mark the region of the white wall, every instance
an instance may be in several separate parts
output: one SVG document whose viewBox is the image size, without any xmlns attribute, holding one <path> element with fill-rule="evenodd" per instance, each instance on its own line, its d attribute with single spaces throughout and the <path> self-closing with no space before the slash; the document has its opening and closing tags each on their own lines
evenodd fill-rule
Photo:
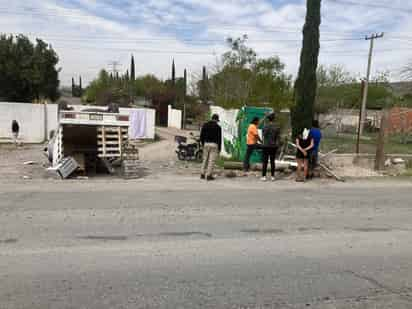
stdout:
<svg viewBox="0 0 412 309">
<path fill-rule="evenodd" d="M 174 109 L 173 109 L 170 104 L 168 107 L 168 127 L 173 128 L 182 129 L 182 111 Z"/>
<path fill-rule="evenodd" d="M 146 134 L 145 139 L 154 139 L 155 137 L 155 128 L 156 112 L 154 109 L 144 108 L 137 108 L 137 110 L 145 110 L 146 112 Z M 102 109 L 106 109 L 107 107 L 98 106 L 82 105 L 70 105 L 70 107 L 73 107 L 74 111 L 80 111 L 84 109 L 95 108 Z M 130 115 L 130 112 L 134 109 L 132 108 L 119 108 L 120 115 L 121 114 Z"/>
<path fill-rule="evenodd" d="M 12 120 L 17 120 L 20 126 L 20 141 L 27 143 L 42 143 L 45 139 L 44 133 L 45 129 L 45 118 L 44 105 L 27 103 L 18 103 L 0 102 L 0 140 L 7 142 L 11 140 L 11 124 Z M 52 130 L 57 130 L 58 119 L 57 112 L 58 109 L 56 104 L 47 104 L 47 123 L 48 137 Z"/>
</svg>

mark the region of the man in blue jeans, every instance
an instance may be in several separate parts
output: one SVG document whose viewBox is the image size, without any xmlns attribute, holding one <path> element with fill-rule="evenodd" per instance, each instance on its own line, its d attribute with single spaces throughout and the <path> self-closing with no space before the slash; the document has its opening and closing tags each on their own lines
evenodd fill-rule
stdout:
<svg viewBox="0 0 412 309">
<path fill-rule="evenodd" d="M 318 160 L 319 148 L 322 137 L 322 135 L 321 131 L 319 127 L 319 121 L 317 120 L 313 120 L 312 125 L 312 127 L 310 131 L 310 137 L 313 138 L 314 142 L 314 146 L 312 150 L 310 155 L 309 166 L 309 173 L 310 177 L 313 177 L 313 173 L 314 169 L 318 166 Z"/>
</svg>

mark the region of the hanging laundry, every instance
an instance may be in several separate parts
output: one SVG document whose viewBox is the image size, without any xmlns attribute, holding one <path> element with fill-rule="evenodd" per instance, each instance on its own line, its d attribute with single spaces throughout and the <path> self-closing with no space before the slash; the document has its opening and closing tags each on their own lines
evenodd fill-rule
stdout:
<svg viewBox="0 0 412 309">
<path fill-rule="evenodd" d="M 147 121 L 146 114 L 146 110 L 142 109 L 133 109 L 130 113 L 129 139 L 141 139 L 146 137 L 146 127 Z"/>
</svg>

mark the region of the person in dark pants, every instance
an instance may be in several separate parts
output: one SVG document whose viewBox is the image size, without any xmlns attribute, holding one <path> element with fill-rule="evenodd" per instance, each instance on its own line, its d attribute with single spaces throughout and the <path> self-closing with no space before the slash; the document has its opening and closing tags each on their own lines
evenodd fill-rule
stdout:
<svg viewBox="0 0 412 309">
<path fill-rule="evenodd" d="M 311 137 L 308 129 L 304 129 L 303 133 L 302 133 L 296 138 L 297 154 L 296 152 L 297 165 L 298 163 L 296 182 L 305 182 L 308 175 L 308 162 L 310 157 L 310 153 L 313 148 L 314 144 L 313 138 Z M 303 174 L 301 173 L 303 169 Z"/>
<path fill-rule="evenodd" d="M 314 170 L 316 169 L 318 165 L 319 149 L 320 143 L 322 139 L 322 132 L 321 132 L 318 120 L 313 120 L 312 125 L 312 127 L 310 131 L 310 137 L 312 138 L 314 142 L 314 146 L 310 154 L 309 163 L 309 177 L 312 178 L 314 174 Z"/>
<path fill-rule="evenodd" d="M 216 113 L 212 116 L 212 120 L 204 124 L 201 130 L 200 139 L 201 143 L 203 147 L 203 161 L 201 169 L 201 179 L 206 179 L 210 181 L 214 180 L 213 173 L 215 162 L 218 157 L 221 150 L 222 140 L 222 128 L 218 125 L 219 117 Z"/>
<path fill-rule="evenodd" d="M 259 119 L 258 117 L 255 117 L 252 121 L 248 128 L 247 135 L 247 148 L 246 153 L 243 164 L 243 168 L 245 173 L 249 172 L 250 166 L 250 160 L 252 153 L 256 150 L 260 148 L 258 144 L 261 140 L 258 133 Z"/>
<path fill-rule="evenodd" d="M 263 153 L 262 162 L 263 166 L 262 171 L 262 181 L 267 181 L 267 176 L 268 161 L 270 161 L 271 167 L 271 180 L 274 181 L 275 179 L 275 161 L 277 150 L 278 142 L 280 134 L 280 129 L 274 124 L 275 118 L 275 114 L 273 113 L 267 117 L 267 122 L 263 129 Z"/>
</svg>

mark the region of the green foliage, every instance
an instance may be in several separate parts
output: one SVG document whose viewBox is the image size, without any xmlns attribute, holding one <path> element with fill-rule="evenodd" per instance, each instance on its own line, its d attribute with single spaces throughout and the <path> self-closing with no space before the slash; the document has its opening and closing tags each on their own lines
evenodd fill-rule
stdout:
<svg viewBox="0 0 412 309">
<path fill-rule="evenodd" d="M 317 113 L 326 113 L 334 109 L 341 108 L 350 108 L 360 109 L 362 95 L 361 82 L 347 71 L 341 66 L 335 65 L 330 67 L 319 66 L 317 73 L 318 83 L 318 91 L 316 101 L 315 109 Z M 394 104 L 395 98 L 390 90 L 388 78 L 386 73 L 381 73 L 371 79 L 373 80 L 369 83 L 368 98 L 368 103 L 367 107 L 371 109 L 380 109 L 389 107 Z"/>
<path fill-rule="evenodd" d="M 246 45 L 247 37 L 246 35 L 241 38 L 236 39 L 228 38 L 228 43 L 230 50 L 222 56 L 221 66 L 218 68 L 216 73 L 209 78 L 204 72 L 202 80 L 198 84 L 199 93 L 202 100 L 205 101 L 212 100 L 216 104 L 225 108 L 240 108 L 247 105 L 266 107 L 270 107 L 276 110 L 289 106 L 291 102 L 291 78 L 284 73 L 284 65 L 277 56 L 264 59 L 258 59 L 255 51 Z"/>
<path fill-rule="evenodd" d="M 292 112 L 292 118 L 293 136 L 297 136 L 304 128 L 310 128 L 314 114 L 314 108 L 317 89 L 317 68 L 320 45 L 319 40 L 319 29 L 321 21 L 321 0 L 307 0 L 307 10 L 305 23 L 303 31 L 303 45 L 301 53 L 299 73 L 295 85 L 295 105 Z"/>
<path fill-rule="evenodd" d="M 12 36 L 0 35 L 0 99 L 15 102 L 27 102 L 38 101 L 42 99 L 49 99 L 56 102 L 60 95 L 58 90 L 59 84 L 58 76 L 60 70 L 56 68 L 59 60 L 55 51 L 47 44 L 38 38 L 34 44 L 24 35 Z"/>
</svg>

